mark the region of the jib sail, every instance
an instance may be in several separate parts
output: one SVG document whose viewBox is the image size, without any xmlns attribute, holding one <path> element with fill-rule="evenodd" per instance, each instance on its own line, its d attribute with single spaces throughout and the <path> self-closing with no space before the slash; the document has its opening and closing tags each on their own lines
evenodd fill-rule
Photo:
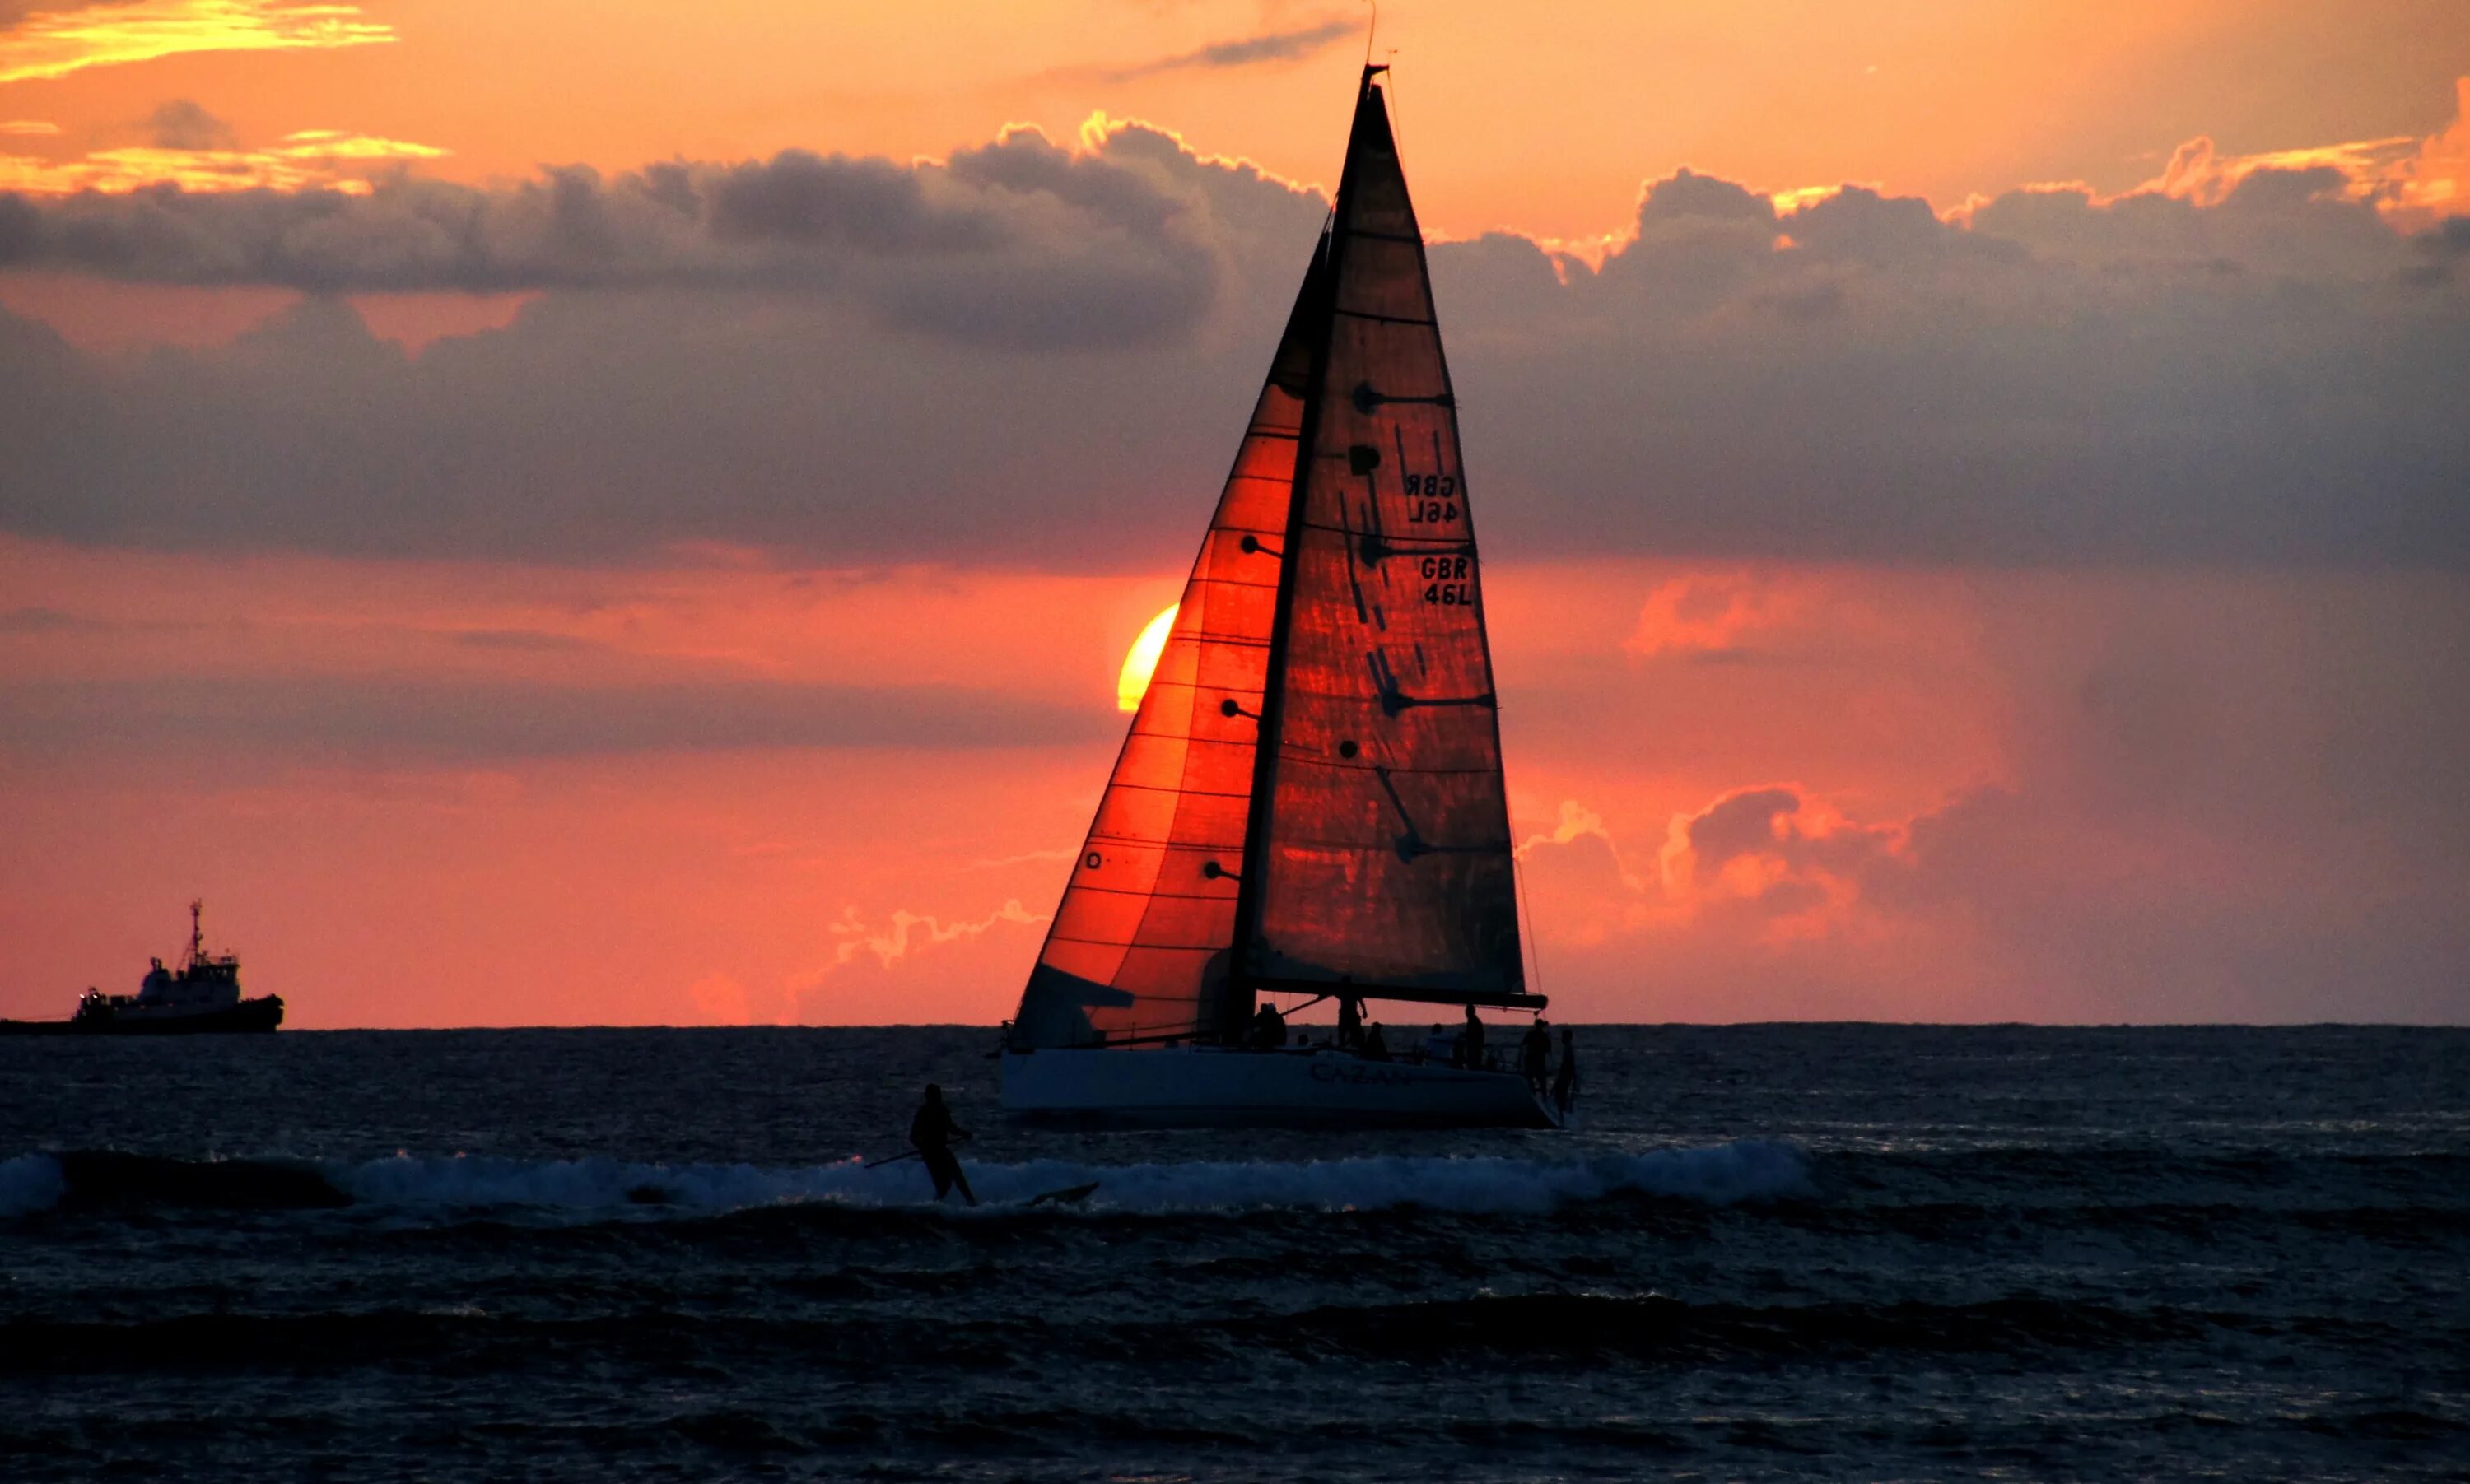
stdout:
<svg viewBox="0 0 2470 1484">
<path fill-rule="evenodd" d="M 1323 276 L 1317 250 L 1187 583 L 1154 672 L 1137 710 L 1024 994 L 1012 1037 L 1015 1045 L 1056 1047 L 1215 1035 L 1249 1011 L 1249 995 L 1233 985 L 1235 920 L 1254 780 L 1256 749 L 1307 385 L 1323 316 L 1315 313 Z"/>
</svg>

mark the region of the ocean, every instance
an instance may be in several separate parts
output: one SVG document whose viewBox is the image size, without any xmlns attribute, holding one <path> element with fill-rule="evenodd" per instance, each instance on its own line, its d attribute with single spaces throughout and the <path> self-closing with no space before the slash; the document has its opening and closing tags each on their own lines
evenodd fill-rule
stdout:
<svg viewBox="0 0 2470 1484">
<path fill-rule="evenodd" d="M 2304 1479 L 2470 1478 L 2470 1031 L 2384 1028 L 2071 1029 L 1782 1026 L 1580 1028 L 1584 1126 L 1573 1133 L 1039 1132 L 1005 1125 L 983 1028 L 490 1031 L 0 1043 L 0 1477 L 1173 1479 Z M 981 1208 L 938 1207 L 916 1161 L 884 1166 L 926 1080 L 952 1095 Z M 1095 1180 L 1084 1204 L 1028 1206 L 1024 1196 Z"/>
</svg>

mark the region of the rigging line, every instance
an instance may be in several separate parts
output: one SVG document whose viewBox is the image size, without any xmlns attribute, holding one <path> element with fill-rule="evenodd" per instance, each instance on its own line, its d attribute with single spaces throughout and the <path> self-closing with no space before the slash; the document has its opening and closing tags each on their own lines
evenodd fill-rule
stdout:
<svg viewBox="0 0 2470 1484">
<path fill-rule="evenodd" d="M 1117 780 L 1112 786 L 1129 790 L 1171 794 L 1180 797 L 1197 797 L 1244 799 L 1249 797 L 1249 791 L 1223 791 L 1194 788 L 1177 785 L 1150 784 Z"/>
<path fill-rule="evenodd" d="M 1165 898 L 1177 900 L 1223 901 L 1232 906 L 1233 898 L 1231 893 L 1192 893 L 1105 887 L 1077 882 L 1068 890 L 1078 893 L 1091 893 L 1146 899 Z"/>
<path fill-rule="evenodd" d="M 1388 81 L 1386 99 L 1393 151 L 1397 158 L 1402 178 L 1406 172 L 1407 152 L 1404 144 L 1403 116 L 1398 104 L 1394 60 L 1398 49 L 1392 47 L 1387 54 L 1390 65 L 1387 69 Z M 1367 42 L 1367 67 L 1369 64 L 1369 43 Z M 1419 236 L 1417 245 L 1422 246 Z"/>
<path fill-rule="evenodd" d="M 1540 995 L 1544 993 L 1544 978 L 1541 964 L 1540 946 L 1533 916 L 1526 893 L 1523 865 L 1513 848 L 1510 854 L 1514 883 L 1518 894 L 1520 911 L 1525 919 L 1525 931 L 1520 935 L 1531 967 L 1531 991 Z"/>
<path fill-rule="evenodd" d="M 1364 56 L 1364 66 L 1369 67 L 1377 30 L 1378 18 L 1378 7 L 1377 0 L 1367 0 L 1370 10 L 1370 15 L 1367 27 Z"/>
<path fill-rule="evenodd" d="M 1424 777 L 1450 777 L 1487 776 L 1495 770 L 1488 766 L 1442 767 L 1416 767 L 1393 764 L 1354 763 L 1331 760 L 1324 755 L 1290 747 L 1281 754 L 1284 760 L 1338 771 L 1369 772 L 1384 766 L 1394 776 Z"/>
<path fill-rule="evenodd" d="M 1220 951 L 1224 945 L 1220 943 L 1183 944 L 1098 939 L 1050 932 L 1048 941 L 1072 943 L 1090 946 L 1167 952 L 1210 954 Z"/>
</svg>

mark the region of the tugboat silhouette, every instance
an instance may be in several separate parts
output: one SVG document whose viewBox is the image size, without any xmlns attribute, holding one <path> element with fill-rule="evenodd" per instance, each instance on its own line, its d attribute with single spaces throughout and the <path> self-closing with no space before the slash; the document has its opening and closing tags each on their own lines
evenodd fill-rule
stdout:
<svg viewBox="0 0 2470 1484">
<path fill-rule="evenodd" d="M 176 968 L 168 968 L 156 958 L 135 995 L 107 995 L 92 987 L 82 996 L 73 1018 L 66 1021 L 0 1021 L 0 1033 L 134 1034 L 272 1032 L 281 1024 L 284 1007 L 280 996 L 243 998 L 239 979 L 240 962 L 233 953 L 210 954 L 203 945 L 201 922 L 202 901 L 192 901 L 192 939 Z"/>
</svg>

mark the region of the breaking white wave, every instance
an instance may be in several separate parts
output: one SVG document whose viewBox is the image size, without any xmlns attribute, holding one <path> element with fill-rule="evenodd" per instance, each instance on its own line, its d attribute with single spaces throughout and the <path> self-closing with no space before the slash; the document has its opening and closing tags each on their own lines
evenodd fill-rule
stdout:
<svg viewBox="0 0 2470 1484">
<path fill-rule="evenodd" d="M 1300 1163 L 1210 1162 L 1105 1166 L 1043 1160 L 1012 1165 L 971 1162 L 966 1170 L 980 1202 L 996 1208 L 1095 1183 L 1082 1210 L 1159 1213 L 1287 1209 L 1317 1211 L 1372 1210 L 1414 1205 L 1463 1213 L 1532 1213 L 1626 1192 L 1722 1204 L 1814 1194 L 1806 1155 L 1789 1142 L 1753 1140 L 1556 1162 L 1493 1157 L 1371 1157 Z M 734 1165 L 662 1165 L 605 1158 L 531 1161 L 478 1156 L 424 1157 L 401 1155 L 359 1164 L 315 1165 L 316 1173 L 355 1206 L 405 1209 L 525 1208 L 571 1211 L 650 1206 L 718 1212 L 783 1204 L 825 1203 L 858 1209 L 895 1209 L 933 1203 L 932 1181 L 914 1159 L 870 1170 L 856 1159 L 801 1170 Z M 28 1154 L 0 1164 L 0 1216 L 48 1209 L 69 1192 L 62 1165 L 50 1154 Z"/>
<path fill-rule="evenodd" d="M 1795 1145 L 1774 1141 L 1741 1141 L 1719 1146 L 1552 1162 L 1489 1157 L 1375 1157 L 1302 1163 L 1216 1162 L 1103 1166 L 1046 1160 L 1012 1165 L 971 1162 L 966 1171 L 980 1202 L 1002 1205 L 1095 1182 L 1087 1208 L 1134 1213 L 1255 1209 L 1369 1210 L 1412 1204 L 1468 1213 L 1546 1211 L 1566 1202 L 1630 1191 L 1722 1204 L 1812 1194 L 1806 1156 Z M 426 1159 L 399 1156 L 341 1171 L 336 1183 L 358 1200 L 378 1203 L 589 1207 L 652 1202 L 711 1211 L 818 1200 L 866 1209 L 932 1203 L 931 1179 L 914 1160 L 869 1171 L 858 1160 L 794 1171 L 738 1165 L 661 1166 L 600 1159 L 527 1162 L 470 1157 Z"/>
</svg>

